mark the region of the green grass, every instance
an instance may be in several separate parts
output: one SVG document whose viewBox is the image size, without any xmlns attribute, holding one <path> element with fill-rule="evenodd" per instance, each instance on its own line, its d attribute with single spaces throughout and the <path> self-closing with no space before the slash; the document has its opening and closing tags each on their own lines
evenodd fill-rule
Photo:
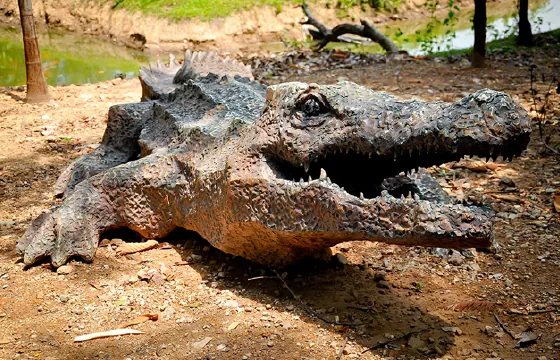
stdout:
<svg viewBox="0 0 560 360">
<path fill-rule="evenodd" d="M 275 7 L 277 12 L 281 12 L 284 5 L 296 4 L 300 4 L 302 0 L 216 0 L 212 1 L 206 0 L 117 0 L 115 7 L 128 9 L 133 11 L 138 10 L 142 11 L 143 13 L 167 18 L 174 21 L 190 18 L 199 18 L 203 20 L 208 20 L 219 17 L 224 17 L 241 10 L 245 10 L 264 5 Z"/>
</svg>

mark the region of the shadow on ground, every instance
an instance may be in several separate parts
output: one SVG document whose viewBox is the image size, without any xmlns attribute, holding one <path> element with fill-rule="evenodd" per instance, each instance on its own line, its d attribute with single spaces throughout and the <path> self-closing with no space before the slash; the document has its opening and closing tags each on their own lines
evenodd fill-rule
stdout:
<svg viewBox="0 0 560 360">
<path fill-rule="evenodd" d="M 220 339 L 231 349 L 247 349 L 249 342 L 254 359 L 273 358 L 279 359 L 298 358 L 317 358 L 316 354 L 309 352 L 306 348 L 309 340 L 295 324 L 305 321 L 315 333 L 330 333 L 366 348 L 385 343 L 370 351 L 373 354 L 391 356 L 407 355 L 419 358 L 433 358 L 440 357 L 449 351 L 455 343 L 454 334 L 441 330 L 452 326 L 437 316 L 430 314 L 430 309 L 415 305 L 413 298 L 421 294 L 416 285 L 391 283 L 387 288 L 374 279 L 375 271 L 368 265 L 342 265 L 333 259 L 329 261 L 310 259 L 299 264 L 277 271 L 225 253 L 212 247 L 195 233 L 177 230 L 164 240 L 171 243 L 183 262 L 175 268 L 191 267 L 200 274 L 202 286 L 221 291 L 230 291 L 236 294 L 239 301 L 250 300 L 281 313 L 299 316 L 301 320 L 274 322 L 268 327 L 258 323 L 254 326 L 244 326 L 241 332 L 225 335 L 214 326 L 227 318 L 217 307 L 215 314 L 197 310 L 198 305 L 192 310 L 197 320 L 192 323 L 171 323 L 166 327 L 159 323 L 157 334 L 131 338 L 119 342 L 112 339 L 102 339 L 78 345 L 61 345 L 57 352 L 59 356 L 70 353 L 75 357 L 87 359 L 120 359 L 124 354 L 131 358 L 174 358 L 219 359 L 240 358 L 239 354 L 216 351 L 219 341 L 201 351 L 204 355 L 193 357 L 176 353 L 184 347 L 190 351 L 193 338 L 211 337 L 215 340 Z M 76 275 L 86 281 L 100 281 L 81 271 Z M 284 287 L 277 274 L 284 276 L 289 288 Z M 152 283 L 139 282 L 137 286 L 158 287 Z M 119 236 L 125 240 L 132 234 L 126 230 Z M 126 264 L 121 263 L 114 271 L 126 270 Z M 310 308 L 324 320 L 318 319 L 305 308 Z M 331 354 L 324 354 L 324 358 L 332 358 Z M 258 316 L 268 316 L 264 311 Z M 396 340 L 389 343 L 392 335 Z M 158 259 L 150 259 L 155 264 Z M 274 345 L 269 345 L 272 338 Z"/>
</svg>

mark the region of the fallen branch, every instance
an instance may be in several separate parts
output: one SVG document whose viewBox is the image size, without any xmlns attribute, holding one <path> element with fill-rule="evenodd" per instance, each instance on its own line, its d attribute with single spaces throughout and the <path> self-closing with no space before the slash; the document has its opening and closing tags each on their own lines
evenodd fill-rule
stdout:
<svg viewBox="0 0 560 360">
<path fill-rule="evenodd" d="M 312 16 L 306 4 L 302 4 L 302 9 L 307 18 L 308 19 L 301 24 L 307 24 L 315 27 L 319 31 L 311 31 L 310 34 L 319 41 L 315 48 L 317 51 L 323 48 L 330 42 L 334 42 L 341 41 L 340 37 L 346 34 L 351 34 L 363 37 L 368 38 L 377 43 L 388 53 L 393 54 L 399 52 L 399 49 L 393 42 L 365 20 L 360 20 L 361 25 L 351 24 L 340 24 L 331 29 L 328 28 Z"/>
<path fill-rule="evenodd" d="M 314 310 L 305 304 L 293 291 L 288 285 L 282 277 L 278 274 L 276 270 L 271 269 L 292 295 L 294 299 L 298 301 L 306 311 L 310 315 L 319 319 L 326 323 L 333 325 L 348 326 L 358 326 L 365 325 L 362 323 L 349 323 L 334 321 L 325 318 L 320 315 Z"/>
<path fill-rule="evenodd" d="M 407 332 L 400 336 L 393 339 L 391 339 L 379 342 L 365 350 L 361 353 L 363 354 L 369 351 L 375 350 L 375 349 L 383 347 L 393 342 L 395 342 L 408 337 L 412 335 L 418 334 L 428 330 L 429 329 L 423 329 L 412 332 Z"/>
<path fill-rule="evenodd" d="M 134 329 L 115 329 L 109 331 L 92 333 L 78 336 L 74 338 L 74 342 L 80 342 L 87 341 L 98 338 L 112 337 L 124 335 L 143 334 L 144 332 Z"/>
<path fill-rule="evenodd" d="M 499 318 L 497 314 L 493 312 L 494 313 L 492 313 L 497 322 L 504 331 L 505 332 L 513 339 L 515 339 L 515 337 L 513 333 L 508 329 L 507 328 L 502 322 Z"/>
</svg>

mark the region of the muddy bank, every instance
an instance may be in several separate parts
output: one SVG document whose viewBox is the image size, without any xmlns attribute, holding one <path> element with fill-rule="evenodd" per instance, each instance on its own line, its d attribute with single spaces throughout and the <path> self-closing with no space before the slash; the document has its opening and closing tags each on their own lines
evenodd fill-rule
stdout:
<svg viewBox="0 0 560 360">
<path fill-rule="evenodd" d="M 276 8 L 267 6 L 256 9 L 238 12 L 228 17 L 204 21 L 197 19 L 190 19 L 172 24 L 166 19 L 147 16 L 139 12 L 131 12 L 121 9 L 113 9 L 115 2 L 109 1 L 102 5 L 97 1 L 75 0 L 36 0 L 33 5 L 37 22 L 49 26 L 62 27 L 71 31 L 108 36 L 129 46 L 156 51 L 176 51 L 188 48 L 207 49 L 235 50 L 251 44 L 280 41 L 282 37 L 300 40 L 304 38 L 300 23 L 303 15 L 299 6 L 285 5 L 279 13 Z M 400 20 L 423 19 L 427 14 L 423 6 L 424 0 L 408 0 L 403 2 L 397 14 L 384 13 L 373 9 L 362 10 L 358 7 L 349 10 L 345 18 L 337 18 L 337 9 L 332 8 L 328 9 L 321 2 L 311 5 L 314 15 L 325 24 L 332 25 L 364 18 L 379 26 L 386 24 L 391 21 Z M 11 0 L 0 0 L 0 22 L 19 24 L 19 16 L 16 2 Z M 455 2 L 463 9 L 472 8 L 472 0 L 460 0 Z M 509 6 L 516 5 L 507 1 L 502 1 Z"/>
</svg>

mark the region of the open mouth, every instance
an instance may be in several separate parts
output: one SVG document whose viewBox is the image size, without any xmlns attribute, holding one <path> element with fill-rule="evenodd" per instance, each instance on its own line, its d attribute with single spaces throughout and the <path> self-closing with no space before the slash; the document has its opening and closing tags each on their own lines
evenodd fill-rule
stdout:
<svg viewBox="0 0 560 360">
<path fill-rule="evenodd" d="M 397 197 L 417 194 L 418 190 L 408 177 L 401 173 L 409 174 L 421 167 L 427 167 L 452 161 L 458 161 L 467 154 L 461 152 L 449 153 L 438 153 L 434 151 L 416 152 L 390 153 L 386 155 L 380 155 L 373 151 L 365 153 L 351 150 L 347 151 L 333 146 L 321 150 L 318 156 L 311 158 L 308 164 L 295 164 L 284 159 L 275 152 L 267 153 L 267 163 L 274 172 L 277 178 L 297 182 L 305 182 L 327 177 L 333 183 L 337 185 L 349 194 L 362 198 L 373 198 L 379 196 L 383 190 L 387 190 L 392 196 Z M 506 154 L 501 151 L 491 152 L 495 158 L 502 154 L 506 159 Z M 508 159 L 512 156 L 511 149 L 506 147 Z"/>
</svg>

